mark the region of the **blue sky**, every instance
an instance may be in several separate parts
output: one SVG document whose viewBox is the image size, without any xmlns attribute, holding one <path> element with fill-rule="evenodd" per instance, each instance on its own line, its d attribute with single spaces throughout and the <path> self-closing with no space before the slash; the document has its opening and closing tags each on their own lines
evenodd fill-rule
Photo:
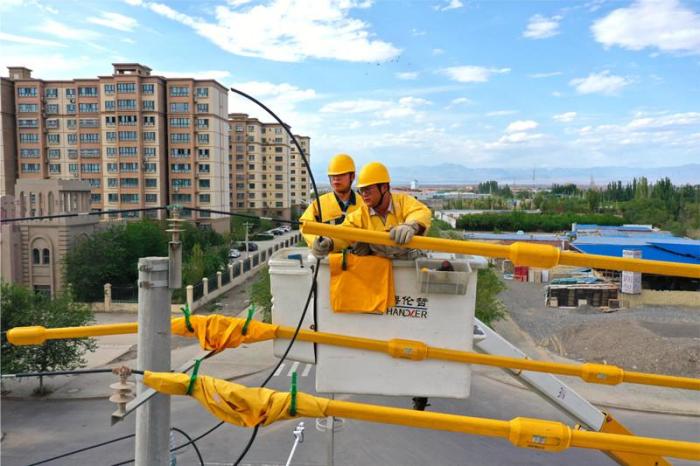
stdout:
<svg viewBox="0 0 700 466">
<path fill-rule="evenodd" d="M 412 1 L 320 0 L 277 0 L 263 2 L 241 0 L 189 1 L 103 0 L 92 2 L 33 0 L 3 0 L 0 9 L 0 65 L 27 65 L 38 78 L 59 79 L 110 74 L 112 62 L 141 62 L 160 74 L 207 77 L 251 93 L 276 111 L 298 133 L 311 136 L 313 166 L 322 167 L 334 152 L 350 152 L 360 164 L 375 159 L 397 166 L 430 165 L 446 162 L 474 167 L 663 166 L 700 163 L 700 2 L 669 0 L 555 2 L 439 0 Z M 270 122 L 258 109 L 232 94 L 228 110 L 246 112 Z"/>
</svg>

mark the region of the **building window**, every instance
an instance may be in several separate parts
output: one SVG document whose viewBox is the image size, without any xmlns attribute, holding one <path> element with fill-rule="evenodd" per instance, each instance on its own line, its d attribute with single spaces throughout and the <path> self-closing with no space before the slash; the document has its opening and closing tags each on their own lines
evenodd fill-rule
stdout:
<svg viewBox="0 0 700 466">
<path fill-rule="evenodd" d="M 199 197 L 199 201 L 203 203 L 209 203 L 210 201 L 210 194 L 200 194 Z"/>
<path fill-rule="evenodd" d="M 18 88 L 18 96 L 21 97 L 33 97 L 37 95 L 37 88 L 35 87 L 22 87 Z"/>
<path fill-rule="evenodd" d="M 108 202 L 113 203 L 118 202 L 118 194 L 114 193 L 109 193 L 108 196 Z"/>
<path fill-rule="evenodd" d="M 170 87 L 170 96 L 175 97 L 179 97 L 188 96 L 189 94 L 189 88 L 187 87 L 180 87 L 172 86 L 174 87 Z"/>
<path fill-rule="evenodd" d="M 191 180 L 189 179 L 173 179 L 172 182 L 172 187 L 175 188 L 179 188 L 183 187 L 183 188 L 187 187 L 191 187 Z"/>
<path fill-rule="evenodd" d="M 155 101 L 149 100 L 143 100 L 142 103 L 142 109 L 145 111 L 154 111 L 155 109 Z"/>
<path fill-rule="evenodd" d="M 196 111 L 199 113 L 208 113 L 209 109 L 209 105 L 207 104 L 199 104 L 199 102 L 196 106 Z"/>
<path fill-rule="evenodd" d="M 187 202 L 187 203 L 191 202 L 191 194 L 181 194 L 177 193 L 179 194 L 174 194 L 172 195 L 174 203 L 175 202 Z"/>
<path fill-rule="evenodd" d="M 80 119 L 80 128 L 99 128 L 99 120 L 95 118 L 91 118 L 87 119 Z"/>
<path fill-rule="evenodd" d="M 80 156 L 86 158 L 96 158 L 100 156 L 100 152 L 99 149 L 94 148 L 96 149 L 80 149 Z"/>
<path fill-rule="evenodd" d="M 119 164 L 119 168 L 120 172 L 137 172 L 138 170 L 138 163 L 134 162 L 124 162 L 126 163 L 121 163 Z"/>
<path fill-rule="evenodd" d="M 48 149 L 47 154 L 48 158 L 51 159 L 56 159 L 60 158 L 60 149 Z M 38 149 L 37 151 L 37 158 L 38 156 Z"/>
<path fill-rule="evenodd" d="M 199 118 L 197 120 L 197 128 L 202 129 L 208 129 L 209 127 L 209 119 L 205 119 Z"/>
<path fill-rule="evenodd" d="M 209 142 L 209 134 L 198 134 L 197 137 L 197 143 L 200 144 L 208 144 Z"/>
<path fill-rule="evenodd" d="M 38 248 L 34 248 L 32 251 L 32 263 L 35 265 L 40 265 L 41 263 L 41 258 L 40 251 Z"/>
<path fill-rule="evenodd" d="M 179 113 L 185 112 L 189 112 L 189 104 L 187 103 L 171 103 L 170 106 L 170 111 L 173 112 L 181 112 Z"/>
<path fill-rule="evenodd" d="M 78 90 L 78 95 L 81 96 L 93 97 L 98 95 L 97 87 L 79 87 Z"/>
<path fill-rule="evenodd" d="M 200 179 L 198 183 L 199 188 L 210 188 L 210 180 L 208 179 Z"/>
<path fill-rule="evenodd" d="M 83 143 L 98 143 L 99 141 L 99 133 L 81 133 L 80 136 L 80 142 Z"/>
<path fill-rule="evenodd" d="M 50 264 L 50 252 L 48 248 L 45 248 L 42 250 L 42 254 L 43 264 L 46 265 Z"/>
<path fill-rule="evenodd" d="M 118 134 L 120 142 L 121 141 L 136 141 L 137 139 L 137 132 L 135 131 L 119 131 Z"/>
<path fill-rule="evenodd" d="M 155 178 L 146 178 L 145 181 L 145 187 L 148 188 L 156 188 L 157 186 L 157 179 Z"/>
<path fill-rule="evenodd" d="M 37 128 L 38 126 L 38 120 L 36 119 L 19 119 L 18 122 L 18 127 L 21 128 Z M 49 127 L 48 123 L 51 121 L 57 122 L 57 120 L 47 120 L 47 127 Z"/>
<path fill-rule="evenodd" d="M 120 185 L 121 187 L 134 188 L 138 187 L 138 178 L 123 178 L 121 179 L 120 180 Z"/>
<path fill-rule="evenodd" d="M 117 92 L 122 93 L 134 93 L 135 91 L 135 83 L 131 82 L 124 82 L 120 83 L 117 83 Z"/>
<path fill-rule="evenodd" d="M 136 108 L 136 100 L 134 99 L 118 99 L 117 102 L 117 108 L 121 110 L 135 110 Z"/>
<path fill-rule="evenodd" d="M 208 159 L 210 154 L 210 150 L 208 149 L 198 149 L 198 157 L 202 159 Z"/>
<path fill-rule="evenodd" d="M 77 135 L 74 133 L 68 133 L 67 136 L 67 143 L 71 145 L 75 145 L 77 142 Z"/>
<path fill-rule="evenodd" d="M 190 141 L 190 134 L 188 133 L 172 133 L 171 136 L 171 142 L 174 143 L 189 143 Z"/>
<path fill-rule="evenodd" d="M 105 125 L 108 126 L 115 126 L 116 122 L 116 117 L 114 116 L 106 116 L 105 119 Z"/>
<path fill-rule="evenodd" d="M 171 169 L 174 173 L 191 172 L 191 164 L 187 163 L 179 163 L 177 164 L 171 164 Z"/>
<path fill-rule="evenodd" d="M 143 140 L 146 141 L 155 141 L 156 139 L 156 133 L 154 132 L 143 132 Z"/>
<path fill-rule="evenodd" d="M 118 179 L 116 178 L 109 178 L 107 179 L 108 183 L 107 186 L 110 188 L 114 188 L 118 186 Z"/>
<path fill-rule="evenodd" d="M 98 111 L 98 104 L 96 103 L 80 103 L 79 106 L 79 111 L 83 113 L 97 113 Z M 113 104 L 113 101 L 107 101 L 104 103 L 112 102 Z"/>
<path fill-rule="evenodd" d="M 55 114 L 59 113 L 59 105 L 57 104 L 47 104 L 46 107 L 46 113 L 49 114 Z"/>
<path fill-rule="evenodd" d="M 38 149 L 20 149 L 20 157 L 23 158 L 39 158 L 40 156 L 40 150 Z"/>
<path fill-rule="evenodd" d="M 110 173 L 118 173 L 118 164 L 116 163 L 107 163 L 107 172 Z"/>
<path fill-rule="evenodd" d="M 171 157 L 179 158 L 184 157 L 189 157 L 192 151 L 188 148 L 172 148 L 170 152 Z"/>
<path fill-rule="evenodd" d="M 154 84 L 143 84 L 142 86 L 142 90 L 143 94 L 153 94 L 154 92 Z"/>
<path fill-rule="evenodd" d="M 170 118 L 169 122 L 171 127 L 184 128 L 186 128 L 190 126 L 190 119 L 188 118 Z"/>
<path fill-rule="evenodd" d="M 150 203 L 157 203 L 157 194 L 144 194 L 145 202 Z"/>
<path fill-rule="evenodd" d="M 76 104 L 71 103 L 66 105 L 66 113 L 71 114 L 75 114 L 76 112 Z"/>
<path fill-rule="evenodd" d="M 100 164 L 94 163 L 88 163 L 86 164 L 81 164 L 80 166 L 81 172 L 86 173 L 99 173 L 101 170 Z"/>
<path fill-rule="evenodd" d="M 115 92 L 115 88 L 114 84 L 105 84 L 103 87 L 105 95 L 106 94 L 112 94 Z"/>
<path fill-rule="evenodd" d="M 61 165 L 59 164 L 50 164 L 48 165 L 49 169 L 49 173 L 55 174 L 59 174 L 61 171 Z"/>
<path fill-rule="evenodd" d="M 116 141 L 116 132 L 110 131 L 109 131 L 105 133 L 106 139 L 108 141 L 112 142 Z"/>
<path fill-rule="evenodd" d="M 76 90 L 73 88 L 67 88 L 66 87 L 65 92 L 66 97 L 74 97 L 76 93 Z"/>
<path fill-rule="evenodd" d="M 156 173 L 157 169 L 157 164 L 153 163 L 144 163 L 144 171 L 147 173 Z"/>
<path fill-rule="evenodd" d="M 118 124 L 121 125 L 136 125 L 136 124 L 138 120 L 136 115 L 120 115 L 118 118 Z"/>
<path fill-rule="evenodd" d="M 204 87 L 199 87 L 197 88 L 196 89 L 196 93 L 197 97 L 208 97 L 208 88 Z"/>
<path fill-rule="evenodd" d="M 154 147 L 145 147 L 143 151 L 144 155 L 144 157 L 155 157 L 156 155 L 156 148 Z"/>
<path fill-rule="evenodd" d="M 130 147 L 126 146 L 128 147 L 119 147 L 118 151 L 120 156 L 137 156 L 138 154 L 138 148 L 136 147 Z"/>
<path fill-rule="evenodd" d="M 40 170 L 40 164 L 26 163 L 22 163 L 21 166 L 22 172 L 27 173 L 38 173 Z"/>
<path fill-rule="evenodd" d="M 47 134 L 47 140 L 49 144 L 59 144 L 60 142 L 60 134 L 54 133 L 51 133 Z"/>
<path fill-rule="evenodd" d="M 72 173 L 77 173 L 78 171 L 78 164 L 74 163 L 70 163 L 69 166 L 69 172 Z"/>
<path fill-rule="evenodd" d="M 33 113 L 37 112 L 38 107 L 37 104 L 19 104 L 18 107 L 18 112 L 21 113 Z"/>
<path fill-rule="evenodd" d="M 210 165 L 208 164 L 198 164 L 198 169 L 199 173 L 209 173 L 210 171 Z"/>
<path fill-rule="evenodd" d="M 92 188 L 99 188 L 101 185 L 101 179 L 90 178 L 86 180 Z"/>
<path fill-rule="evenodd" d="M 101 203 L 101 194 L 97 193 L 98 194 L 92 193 L 91 194 L 91 203 Z"/>
<path fill-rule="evenodd" d="M 144 116 L 143 118 L 143 122 L 144 126 L 155 126 L 155 116 Z"/>
</svg>

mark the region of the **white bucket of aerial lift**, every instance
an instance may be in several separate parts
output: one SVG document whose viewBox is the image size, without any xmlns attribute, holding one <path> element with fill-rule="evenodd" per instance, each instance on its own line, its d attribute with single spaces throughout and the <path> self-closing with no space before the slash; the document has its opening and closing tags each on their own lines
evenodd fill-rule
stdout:
<svg viewBox="0 0 700 466">
<path fill-rule="evenodd" d="M 309 250 L 305 248 L 283 248 L 273 254 L 268 263 L 271 283 L 272 305 L 272 324 L 296 328 L 303 311 L 306 300 L 312 284 L 313 274 L 312 266 L 315 262 L 314 258 L 309 259 Z M 286 357 L 291 360 L 315 364 L 316 360 L 314 344 L 297 340 Z M 313 296 L 300 329 L 313 330 L 314 318 L 314 303 Z M 289 343 L 287 339 L 275 339 L 273 343 L 274 356 L 282 357 Z"/>
<path fill-rule="evenodd" d="M 334 313 L 330 305 L 328 260 L 323 260 L 318 274 L 317 321 L 319 331 L 354 336 L 385 340 L 396 338 L 421 341 L 429 345 L 465 351 L 472 351 L 473 330 L 477 275 L 477 269 L 487 267 L 486 260 L 481 257 L 434 254 L 427 259 L 422 258 L 419 266 L 415 261 L 394 260 L 393 265 L 397 304 L 384 314 Z M 411 361 L 393 358 L 387 354 L 327 345 L 318 345 L 316 351 L 316 391 L 323 393 L 340 393 L 465 398 L 469 396 L 471 371 L 468 365 L 436 360 Z M 312 271 L 305 258 L 306 287 L 297 275 L 277 273 L 294 267 L 301 274 L 300 260 L 288 260 L 289 255 L 309 253 L 307 249 L 291 248 L 275 252 L 270 262 L 273 300 L 273 322 L 296 327 L 311 281 Z M 425 291 L 425 267 L 432 271 L 445 259 L 450 260 L 456 272 L 448 272 L 462 275 L 455 281 L 464 284 L 454 287 L 454 292 L 439 286 L 439 292 Z M 297 342 L 287 357 L 304 362 L 313 362 L 313 344 Z M 289 340 L 276 340 L 275 354 L 281 357 Z M 313 323 L 313 309 L 309 309 L 302 328 L 309 328 Z M 449 276 L 448 283 L 455 283 L 454 278 Z"/>
</svg>

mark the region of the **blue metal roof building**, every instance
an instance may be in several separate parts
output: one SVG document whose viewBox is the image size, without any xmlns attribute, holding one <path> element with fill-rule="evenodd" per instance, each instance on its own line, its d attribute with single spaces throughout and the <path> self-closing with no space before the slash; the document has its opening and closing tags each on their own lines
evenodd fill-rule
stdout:
<svg viewBox="0 0 700 466">
<path fill-rule="evenodd" d="M 643 259 L 695 264 L 700 265 L 700 241 L 687 238 L 675 237 L 670 232 L 654 230 L 651 226 L 641 225 L 624 225 L 620 227 L 610 227 L 591 225 L 577 225 L 571 230 L 576 233 L 576 240 L 571 244 L 575 249 L 585 253 L 622 257 L 622 250 L 640 250 Z"/>
</svg>

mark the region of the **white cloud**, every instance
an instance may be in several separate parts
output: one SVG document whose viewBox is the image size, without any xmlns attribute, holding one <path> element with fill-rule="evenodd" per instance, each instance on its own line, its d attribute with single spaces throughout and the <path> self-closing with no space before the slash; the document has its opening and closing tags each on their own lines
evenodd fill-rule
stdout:
<svg viewBox="0 0 700 466">
<path fill-rule="evenodd" d="M 566 113 L 557 114 L 552 117 L 555 121 L 566 123 L 573 121 L 577 115 L 577 113 L 575 112 L 564 112 Z"/>
<path fill-rule="evenodd" d="M 419 30 L 415 28 L 412 28 L 410 32 L 412 36 L 418 37 L 423 36 L 427 35 L 426 31 L 422 30 Z"/>
<path fill-rule="evenodd" d="M 469 105 L 473 103 L 471 100 L 465 97 L 460 97 L 452 100 L 448 106 L 447 105 L 446 109 L 450 109 L 458 106 L 465 105 Z"/>
<path fill-rule="evenodd" d="M 7 66 L 24 66 L 32 70 L 34 77 L 46 79 L 72 79 L 82 76 L 86 77 L 95 76 L 101 73 L 101 64 L 91 56 L 73 54 L 65 55 L 61 53 L 43 54 L 9 53 L 6 51 L 0 55 L 0 69 L 6 69 Z"/>
<path fill-rule="evenodd" d="M 436 5 L 435 4 L 434 9 L 438 11 L 447 11 L 449 10 L 462 8 L 464 6 L 462 2 L 459 0 L 449 0 L 446 4 L 442 5 Z"/>
<path fill-rule="evenodd" d="M 46 19 L 41 25 L 35 28 L 36 30 L 65 39 L 76 40 L 91 40 L 100 36 L 100 34 L 91 30 L 82 29 L 66 25 L 52 19 Z"/>
<path fill-rule="evenodd" d="M 641 50 L 645 48 L 656 48 L 663 52 L 680 52 L 700 54 L 700 15 L 689 8 L 684 7 L 678 0 L 638 0 L 628 7 L 616 9 L 603 18 L 595 22 L 591 28 L 596 40 L 607 47 L 618 46 L 633 50 Z"/>
<path fill-rule="evenodd" d="M 88 17 L 85 21 L 95 24 L 114 29 L 127 32 L 132 31 L 139 24 L 136 20 L 130 17 L 118 13 L 110 12 L 105 12 L 103 11 L 99 17 Z"/>
<path fill-rule="evenodd" d="M 332 102 L 323 106 L 320 110 L 321 113 L 334 114 L 345 114 L 370 113 L 374 115 L 377 121 L 383 121 L 400 118 L 414 117 L 417 119 L 422 119 L 423 115 L 419 108 L 425 106 L 431 105 L 430 101 L 416 97 L 408 96 L 400 98 L 396 101 L 362 99 Z"/>
<path fill-rule="evenodd" d="M 489 68 L 477 66 L 459 66 L 455 67 L 451 67 L 440 70 L 440 72 L 446 75 L 453 80 L 460 82 L 486 82 L 494 74 L 502 74 L 510 72 L 510 68 Z"/>
<path fill-rule="evenodd" d="M 559 34 L 559 24 L 562 18 L 561 16 L 546 17 L 539 14 L 536 14 L 531 17 L 526 29 L 523 33 L 523 37 L 531 39 L 543 39 L 555 36 Z"/>
<path fill-rule="evenodd" d="M 432 49 L 432 54 L 435 56 L 443 55 L 445 52 L 443 49 L 439 48 L 436 48 Z"/>
<path fill-rule="evenodd" d="M 233 7 L 238 7 L 249 3 L 253 0 L 226 0 L 228 4 L 232 6 Z"/>
<path fill-rule="evenodd" d="M 42 11 L 52 14 L 59 14 L 58 10 L 37 0 L 4 0 L 0 2 L 0 11 L 8 11 L 18 7 L 23 7 L 36 8 Z"/>
<path fill-rule="evenodd" d="M 58 42 L 31 37 L 23 36 L 0 32 L 0 41 L 4 41 L 28 45 L 34 45 L 48 47 L 66 47 L 66 45 Z"/>
<path fill-rule="evenodd" d="M 515 110 L 499 110 L 497 111 L 493 111 L 486 113 L 486 116 L 491 117 L 507 116 L 511 115 L 516 114 L 519 112 Z"/>
<path fill-rule="evenodd" d="M 225 70 L 216 70 L 194 71 L 168 71 L 154 70 L 151 74 L 162 76 L 169 78 L 190 78 L 202 80 L 206 79 L 221 80 L 230 77 L 230 72 Z"/>
<path fill-rule="evenodd" d="M 503 144 L 515 144 L 528 142 L 538 140 L 543 138 L 543 134 L 536 133 L 517 132 L 513 133 L 510 133 L 503 136 L 498 140 L 498 143 Z"/>
<path fill-rule="evenodd" d="M 358 8 L 367 8 L 370 3 L 353 0 L 326 0 L 314 2 L 312 9 L 304 0 L 275 0 L 268 4 L 234 9 L 221 5 L 214 8 L 215 23 L 189 16 L 161 3 L 141 1 L 141 5 L 162 16 L 184 24 L 222 49 L 233 54 L 285 62 L 297 62 L 310 58 L 358 62 L 386 61 L 399 55 L 400 50 L 390 43 L 374 38 L 368 23 L 350 16 L 350 10 Z"/>
<path fill-rule="evenodd" d="M 417 79 L 418 75 L 418 72 L 400 72 L 395 74 L 395 75 L 398 79 L 405 80 L 413 80 Z"/>
<path fill-rule="evenodd" d="M 577 78 L 570 81 L 569 84 L 576 89 L 579 94 L 591 94 L 595 93 L 607 95 L 612 95 L 616 94 L 623 88 L 632 83 L 629 79 L 620 76 L 612 75 L 607 70 L 599 73 L 592 73 L 585 78 Z"/>
<path fill-rule="evenodd" d="M 554 71 L 556 72 L 551 72 L 535 73 L 527 75 L 531 78 L 537 79 L 546 78 L 562 75 L 564 73 L 559 71 Z"/>
<path fill-rule="evenodd" d="M 635 118 L 627 124 L 628 128 L 637 130 L 646 129 L 653 129 L 700 124 L 700 112 L 688 112 L 684 113 L 678 113 L 653 117 L 643 117 Z"/>
<path fill-rule="evenodd" d="M 505 131 L 508 133 L 518 133 L 527 131 L 536 128 L 540 125 L 536 121 L 532 120 L 518 120 L 509 124 Z"/>
</svg>

